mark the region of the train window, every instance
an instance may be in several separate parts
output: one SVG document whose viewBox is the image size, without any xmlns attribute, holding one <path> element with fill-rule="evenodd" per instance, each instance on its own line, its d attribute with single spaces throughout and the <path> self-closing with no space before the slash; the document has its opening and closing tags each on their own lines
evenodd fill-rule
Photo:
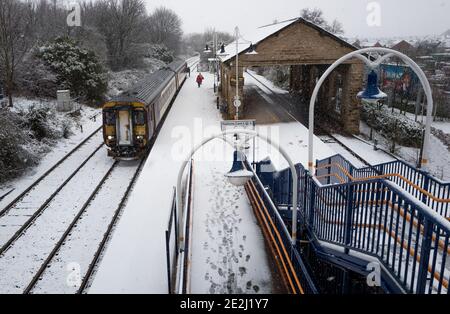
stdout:
<svg viewBox="0 0 450 314">
<path fill-rule="evenodd" d="M 108 125 L 115 125 L 116 121 L 116 115 L 114 111 L 105 111 L 104 118 L 105 116 L 105 124 Z"/>
<path fill-rule="evenodd" d="M 134 124 L 139 125 L 144 125 L 145 123 L 145 112 L 143 111 L 134 111 Z"/>
</svg>

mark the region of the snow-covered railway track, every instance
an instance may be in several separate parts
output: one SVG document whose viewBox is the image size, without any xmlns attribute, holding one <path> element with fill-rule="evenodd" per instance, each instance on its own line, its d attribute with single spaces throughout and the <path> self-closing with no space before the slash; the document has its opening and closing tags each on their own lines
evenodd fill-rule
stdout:
<svg viewBox="0 0 450 314">
<path fill-rule="evenodd" d="M 100 181 L 45 260 L 41 265 L 38 271 L 34 274 L 33 278 L 23 292 L 28 293 L 80 293 L 84 291 L 108 239 L 119 216 L 131 189 L 135 182 L 145 162 L 145 158 L 139 162 L 122 162 L 116 161 Z"/>
<path fill-rule="evenodd" d="M 0 211 L 0 218 L 7 214 L 10 210 L 25 198 L 36 189 L 41 186 L 48 185 L 47 180 L 51 179 L 55 176 L 59 176 L 61 172 L 67 172 L 71 167 L 67 165 L 73 160 L 85 159 L 82 156 L 87 156 L 84 150 L 86 148 L 88 152 L 91 152 L 92 143 L 94 138 L 100 134 L 101 127 L 99 127 L 85 139 L 81 142 L 68 153 L 63 157 L 44 173 L 17 196 L 7 205 Z M 4 195 L 0 201 L 5 197 L 10 193 Z"/>
<path fill-rule="evenodd" d="M 102 144 L 97 146 L 94 152 L 90 154 L 64 182 L 48 198 L 48 193 L 44 203 L 35 203 L 32 198 L 27 198 L 27 202 L 22 201 L 19 206 L 15 207 L 0 219 L 0 225 L 2 245 L 0 257 L 0 293 L 22 293 L 33 275 L 51 251 L 57 241 L 73 219 L 80 206 L 85 203 L 94 189 L 111 167 L 113 161 L 106 158 Z"/>
<path fill-rule="evenodd" d="M 94 151 L 89 154 L 81 163 L 78 162 L 75 170 L 70 169 L 71 173 L 67 175 L 67 171 L 62 171 L 65 175 L 41 181 L 38 185 L 34 186 L 31 190 L 4 212 L 0 219 L 0 258 L 11 246 L 16 241 L 20 238 L 23 234 L 35 221 L 51 204 L 61 193 L 62 190 L 69 190 L 74 178 L 82 171 L 95 155 L 97 155 L 104 144 L 100 144 L 96 143 Z"/>
</svg>

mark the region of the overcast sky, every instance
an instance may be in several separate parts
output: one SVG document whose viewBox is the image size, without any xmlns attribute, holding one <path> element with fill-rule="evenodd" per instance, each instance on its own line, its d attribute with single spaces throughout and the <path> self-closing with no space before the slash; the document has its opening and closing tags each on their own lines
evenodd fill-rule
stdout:
<svg viewBox="0 0 450 314">
<path fill-rule="evenodd" d="M 308 7 L 317 7 L 323 10 L 327 20 L 337 19 L 343 23 L 346 36 L 351 37 L 357 36 L 362 37 L 385 37 L 419 35 L 439 35 L 450 28 L 450 0 L 380 0 L 376 1 L 368 0 L 228 0 L 224 1 L 204 0 L 145 0 L 150 13 L 155 7 L 165 6 L 173 10 L 181 16 L 185 33 L 202 32 L 205 28 L 210 26 L 220 30 L 227 31 L 231 33 L 236 25 L 240 27 L 242 35 L 256 27 L 270 23 L 276 19 L 280 21 L 298 16 L 301 9 Z M 376 14 L 374 7 L 369 11 L 367 9 L 368 3 L 378 2 L 380 10 L 380 26 L 369 26 L 367 20 L 368 14 Z"/>
</svg>

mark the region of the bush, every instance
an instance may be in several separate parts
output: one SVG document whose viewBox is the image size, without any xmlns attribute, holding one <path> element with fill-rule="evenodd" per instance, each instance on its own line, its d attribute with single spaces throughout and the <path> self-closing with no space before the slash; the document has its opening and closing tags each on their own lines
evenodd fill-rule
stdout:
<svg viewBox="0 0 450 314">
<path fill-rule="evenodd" d="M 60 115 L 56 114 L 55 110 L 46 105 L 41 104 L 37 105 L 32 105 L 26 109 L 15 111 L 11 111 L 6 109 L 0 110 L 0 184 L 19 175 L 24 172 L 27 168 L 37 164 L 40 158 L 49 151 L 50 147 L 56 143 L 57 139 L 63 138 L 68 138 L 72 132 L 72 122 L 68 115 Z"/>
<path fill-rule="evenodd" d="M 384 106 L 378 106 L 363 101 L 361 108 L 361 114 L 362 120 L 375 130 L 380 133 L 385 137 L 403 146 L 420 148 L 422 140 L 423 129 L 420 123 L 414 121 L 403 115 L 395 112 L 393 114 L 390 109 Z"/>
<path fill-rule="evenodd" d="M 45 64 L 56 75 L 60 88 L 69 88 L 74 95 L 83 98 L 88 101 L 101 102 L 107 88 L 106 76 L 100 63 L 94 53 L 78 46 L 76 42 L 69 38 L 61 37 L 45 45 L 39 49 L 37 55 Z"/>
<path fill-rule="evenodd" d="M 26 131 L 21 128 L 25 119 L 19 115 L 8 110 L 0 110 L 0 143 L 2 143 L 0 146 L 0 183 L 3 183 L 10 179 L 15 177 L 24 171 L 26 168 L 36 164 L 38 160 L 37 154 L 31 150 L 27 149 L 27 144 L 28 140 Z"/>
<path fill-rule="evenodd" d="M 58 87 L 58 80 L 56 76 L 34 53 L 26 58 L 22 64 L 20 64 L 16 81 L 17 87 L 20 91 L 22 95 L 44 98 L 55 98 Z"/>
<path fill-rule="evenodd" d="M 146 53 L 145 57 L 149 58 L 153 58 L 165 62 L 166 64 L 171 63 L 174 59 L 173 53 L 164 45 L 160 44 L 153 44 L 148 47 L 147 55 Z"/>
</svg>

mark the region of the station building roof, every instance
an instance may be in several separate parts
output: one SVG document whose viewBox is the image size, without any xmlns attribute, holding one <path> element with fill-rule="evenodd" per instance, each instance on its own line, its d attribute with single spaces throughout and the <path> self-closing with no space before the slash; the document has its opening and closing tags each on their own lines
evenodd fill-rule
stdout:
<svg viewBox="0 0 450 314">
<path fill-rule="evenodd" d="M 358 48 L 339 37 L 331 33 L 319 26 L 300 17 L 295 18 L 259 27 L 253 32 L 249 34 L 243 34 L 238 41 L 238 54 L 249 52 L 251 44 L 255 46 L 266 39 L 277 34 L 293 24 L 298 23 L 302 23 L 316 29 L 324 35 L 331 37 L 342 44 L 356 50 Z M 225 53 L 218 54 L 218 58 L 223 62 L 227 62 L 235 57 L 236 53 L 236 41 L 234 41 L 226 46 L 225 47 Z M 258 53 L 253 51 L 248 53 L 256 54 Z"/>
</svg>

